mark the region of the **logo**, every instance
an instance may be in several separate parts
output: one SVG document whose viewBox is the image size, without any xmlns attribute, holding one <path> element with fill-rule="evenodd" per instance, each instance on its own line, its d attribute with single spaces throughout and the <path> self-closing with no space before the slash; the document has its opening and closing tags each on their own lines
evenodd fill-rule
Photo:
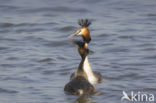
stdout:
<svg viewBox="0 0 156 103">
<path fill-rule="evenodd" d="M 147 93 L 138 91 L 138 92 L 131 91 L 130 95 L 128 95 L 124 90 L 122 93 L 123 95 L 121 99 L 121 101 L 128 100 L 126 101 L 139 102 L 149 102 L 147 103 L 151 102 L 154 102 L 154 94 Z"/>
</svg>

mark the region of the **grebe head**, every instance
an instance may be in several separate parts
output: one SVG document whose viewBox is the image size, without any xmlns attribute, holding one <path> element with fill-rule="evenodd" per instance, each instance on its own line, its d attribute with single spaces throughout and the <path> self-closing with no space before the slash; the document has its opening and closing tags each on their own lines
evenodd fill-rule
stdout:
<svg viewBox="0 0 156 103">
<path fill-rule="evenodd" d="M 80 54 L 82 58 L 86 57 L 88 55 L 89 51 L 88 47 L 88 43 L 81 41 L 72 40 L 73 43 L 77 46 L 79 54 Z"/>
<path fill-rule="evenodd" d="M 78 51 L 82 58 L 86 57 L 87 56 L 89 52 L 88 45 L 87 43 L 82 44 L 84 45 L 79 45 L 78 47 Z"/>
<path fill-rule="evenodd" d="M 78 22 L 78 23 L 81 27 L 77 30 L 76 31 L 76 32 L 72 34 L 67 38 L 71 38 L 77 35 L 82 36 L 84 41 L 88 43 L 91 41 L 90 32 L 88 28 L 91 23 L 88 19 L 80 19 Z"/>
</svg>

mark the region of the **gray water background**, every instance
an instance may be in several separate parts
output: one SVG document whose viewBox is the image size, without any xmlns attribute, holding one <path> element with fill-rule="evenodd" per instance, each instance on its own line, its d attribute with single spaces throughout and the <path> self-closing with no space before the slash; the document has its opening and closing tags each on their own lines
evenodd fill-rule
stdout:
<svg viewBox="0 0 156 103">
<path fill-rule="evenodd" d="M 122 91 L 129 93 L 132 91 L 137 92 L 139 91 L 156 94 L 156 0 L 54 0 L 0 0 L 0 103 L 73 103 L 77 102 L 82 103 L 124 103 L 120 101 L 122 95 Z M 76 71 L 78 65 L 80 61 L 80 57 L 75 46 L 67 41 L 67 36 L 75 31 L 78 27 L 77 20 L 81 18 L 88 18 L 92 20 L 92 24 L 90 27 L 92 39 L 91 44 L 90 42 L 89 47 L 94 53 L 89 54 L 89 60 L 93 69 L 94 70 L 99 72 L 103 75 L 103 79 L 102 83 L 95 85 L 96 90 L 100 92 L 99 94 L 85 97 L 74 96 L 65 94 L 63 90 L 65 84 L 67 83 L 72 72 Z"/>
</svg>

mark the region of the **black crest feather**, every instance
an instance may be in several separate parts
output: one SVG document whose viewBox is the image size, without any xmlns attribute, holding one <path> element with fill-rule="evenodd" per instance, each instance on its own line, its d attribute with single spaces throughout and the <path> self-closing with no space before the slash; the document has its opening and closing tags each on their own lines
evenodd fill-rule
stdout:
<svg viewBox="0 0 156 103">
<path fill-rule="evenodd" d="M 87 19 L 79 19 L 78 22 L 79 25 L 83 27 L 88 27 L 91 23 L 92 22 Z"/>
</svg>

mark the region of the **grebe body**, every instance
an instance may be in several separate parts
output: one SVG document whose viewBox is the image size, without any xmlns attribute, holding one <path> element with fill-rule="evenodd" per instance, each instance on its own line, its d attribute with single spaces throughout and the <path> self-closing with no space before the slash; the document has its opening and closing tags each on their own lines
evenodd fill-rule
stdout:
<svg viewBox="0 0 156 103">
<path fill-rule="evenodd" d="M 86 48 L 83 42 L 79 42 L 76 41 L 72 43 L 76 43 L 74 44 L 78 45 L 78 51 L 80 54 L 82 58 L 82 59 L 79 65 L 77 72 L 74 73 L 70 81 L 70 82 L 65 85 L 64 90 L 69 93 L 79 95 L 91 94 L 94 90 L 94 86 L 88 81 L 88 78 L 86 72 L 84 70 L 84 65 L 85 59 L 88 54 L 88 48 Z"/>
<path fill-rule="evenodd" d="M 81 76 L 78 76 L 76 77 L 70 81 L 70 82 L 65 85 L 64 90 L 68 93 L 76 95 L 81 95 L 92 94 L 94 90 L 94 86 L 93 85 L 89 83 L 87 79 Z"/>
</svg>

